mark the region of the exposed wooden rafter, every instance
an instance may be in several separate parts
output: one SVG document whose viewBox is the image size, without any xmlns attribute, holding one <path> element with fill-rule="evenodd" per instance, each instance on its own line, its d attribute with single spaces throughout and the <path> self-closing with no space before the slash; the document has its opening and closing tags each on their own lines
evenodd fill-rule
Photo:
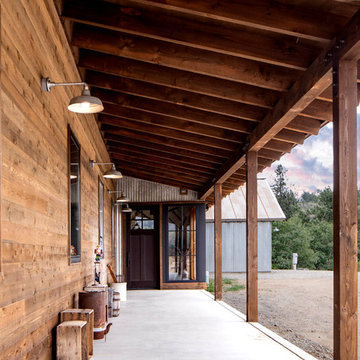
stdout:
<svg viewBox="0 0 360 360">
<path fill-rule="evenodd" d="M 207 184 L 202 193 L 201 198 L 206 198 L 212 190 L 213 184 L 219 182 L 221 183 L 235 171 L 244 164 L 246 151 L 257 151 L 260 149 L 317 97 L 331 85 L 332 81 L 332 58 L 346 56 L 351 53 L 359 51 L 360 37 L 360 11 L 352 19 L 350 23 L 338 35 L 313 63 L 305 73 L 279 101 L 248 138 L 246 148 L 242 147 L 237 149 L 226 163 L 218 172 L 212 182 Z"/>
<path fill-rule="evenodd" d="M 321 45 L 314 41 L 253 29 L 249 31 L 239 29 L 238 25 L 233 29 L 230 23 L 226 28 L 218 26 L 215 31 L 215 25 L 207 22 L 195 22 L 190 19 L 170 15 L 162 16 L 162 14 L 148 12 L 141 10 L 129 11 L 116 4 L 103 2 L 100 12 L 95 4 L 91 2 L 84 8 L 82 1 L 72 1 L 65 4 L 62 17 L 86 24 L 142 36 L 152 39 L 156 39 L 228 55 L 236 56 L 248 59 L 300 70 L 305 70 L 311 62 Z"/>
<path fill-rule="evenodd" d="M 147 39 L 143 37 L 120 33 L 116 31 L 96 28 L 84 25 L 79 25 L 74 28 L 72 39 L 72 44 L 80 48 L 118 56 L 129 59 L 137 60 L 176 69 L 183 70 L 227 80 L 242 82 L 249 77 L 249 72 L 254 77 L 261 79 L 263 86 L 272 90 L 283 91 L 287 89 L 291 86 L 292 80 L 301 75 L 301 71 L 281 67 L 254 61 L 242 58 L 176 44 L 170 44 L 167 42 L 154 39 L 151 42 Z"/>
<path fill-rule="evenodd" d="M 227 23 L 236 24 L 298 37 L 325 42 L 332 39 L 340 27 L 344 26 L 346 22 L 346 17 L 336 16 L 333 14 L 319 11 L 315 12 L 299 6 L 266 0 L 258 0 L 255 2 L 251 0 L 236 2 L 229 0 L 222 1 L 215 4 L 206 0 L 197 0 L 193 1 L 181 0 L 133 0 L 124 2 L 128 6 L 139 6 L 155 10 L 160 9 L 179 14 L 186 14 L 200 17 L 205 19 L 209 18 Z M 319 26 L 319 22 L 326 24 L 326 26 Z"/>
</svg>

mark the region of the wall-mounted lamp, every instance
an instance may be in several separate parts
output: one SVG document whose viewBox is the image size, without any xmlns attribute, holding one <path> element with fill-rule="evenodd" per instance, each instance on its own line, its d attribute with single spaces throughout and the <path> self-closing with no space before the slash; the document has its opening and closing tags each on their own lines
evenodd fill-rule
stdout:
<svg viewBox="0 0 360 360">
<path fill-rule="evenodd" d="M 87 83 L 83 82 L 54 83 L 48 78 L 42 78 L 42 91 L 50 92 L 51 88 L 57 86 L 84 86 L 84 89 L 81 95 L 76 97 L 72 98 L 68 106 L 68 110 L 77 113 L 96 113 L 101 112 L 104 108 L 102 103 L 100 99 L 96 97 L 90 95 L 89 87 L 88 87 Z"/>
<path fill-rule="evenodd" d="M 116 203 L 124 203 L 129 202 L 129 199 L 125 196 L 123 192 L 121 192 L 121 195 L 116 199 Z M 111 191 L 112 190 L 107 190 L 108 195 L 109 194 L 114 193 L 118 193 L 121 191 L 117 190 Z"/>
<path fill-rule="evenodd" d="M 124 213 L 128 213 L 132 212 L 132 209 L 128 206 L 130 205 L 126 204 L 122 207 L 122 210 L 120 210 Z"/>
<path fill-rule="evenodd" d="M 122 178 L 122 175 L 120 171 L 116 170 L 115 164 L 111 162 L 95 162 L 94 160 L 90 160 L 89 163 L 90 167 L 94 167 L 94 165 L 112 165 L 112 168 L 104 173 L 103 176 L 105 178 L 114 179 L 118 179 Z"/>
</svg>

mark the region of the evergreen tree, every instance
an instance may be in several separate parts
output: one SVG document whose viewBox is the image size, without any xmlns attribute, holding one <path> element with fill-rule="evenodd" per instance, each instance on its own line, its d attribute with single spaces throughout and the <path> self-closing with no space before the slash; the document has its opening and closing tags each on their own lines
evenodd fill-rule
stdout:
<svg viewBox="0 0 360 360">
<path fill-rule="evenodd" d="M 293 191 L 287 186 L 286 181 L 287 180 L 286 175 L 287 170 L 281 165 L 278 165 L 275 171 L 276 176 L 274 183 L 271 187 L 287 219 L 291 218 L 299 209 L 298 201 Z"/>
</svg>

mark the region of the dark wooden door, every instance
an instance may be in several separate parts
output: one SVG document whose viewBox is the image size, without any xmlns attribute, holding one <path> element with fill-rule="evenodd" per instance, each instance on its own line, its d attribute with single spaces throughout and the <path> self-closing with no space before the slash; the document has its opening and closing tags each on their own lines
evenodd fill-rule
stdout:
<svg viewBox="0 0 360 360">
<path fill-rule="evenodd" d="M 137 229 L 135 230 L 130 230 L 130 233 L 128 237 L 127 252 L 127 276 L 128 288 L 133 289 L 152 289 L 159 288 L 159 252 L 157 231 L 154 229 Z"/>
</svg>

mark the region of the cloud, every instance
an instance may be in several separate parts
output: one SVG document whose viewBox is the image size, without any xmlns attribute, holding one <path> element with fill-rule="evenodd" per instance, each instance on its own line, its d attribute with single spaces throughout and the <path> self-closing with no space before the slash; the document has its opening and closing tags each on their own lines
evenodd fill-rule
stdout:
<svg viewBox="0 0 360 360">
<path fill-rule="evenodd" d="M 274 171 L 280 163 L 287 169 L 287 184 L 299 195 L 306 191 L 313 192 L 319 189 L 325 188 L 327 186 L 332 186 L 333 178 L 333 165 L 332 142 L 332 123 L 331 126 L 328 125 L 321 129 L 318 136 L 312 136 L 305 140 L 304 144 L 298 146 L 289 154 L 284 155 L 281 159 L 273 164 L 271 168 L 264 170 L 263 173 L 268 178 L 270 182 L 274 182 Z"/>
<path fill-rule="evenodd" d="M 304 144 L 295 147 L 290 154 L 285 155 L 278 161 L 274 162 L 272 166 L 264 170 L 262 175 L 266 176 L 271 184 L 274 180 L 276 167 L 281 163 L 287 170 L 287 183 L 299 196 L 305 191 L 313 192 L 319 189 L 322 189 L 328 186 L 333 187 L 333 124 L 329 123 L 320 130 L 318 136 L 311 136 L 305 140 Z M 357 149 L 357 156 L 360 160 L 360 107 L 358 108 L 357 135 L 358 140 Z M 358 187 L 360 187 L 360 168 L 358 165 Z"/>
<path fill-rule="evenodd" d="M 295 147 L 291 153 L 283 156 L 280 160 L 275 162 L 270 168 L 264 170 L 263 173 L 268 179 L 271 184 L 274 180 L 275 175 L 274 171 L 280 163 L 287 169 L 288 184 L 296 192 L 300 195 L 305 191 L 315 192 L 318 189 L 322 189 L 328 186 L 332 187 L 333 183 L 333 124 L 329 123 L 319 131 L 318 136 L 311 136 L 305 140 L 304 144 Z M 360 158 L 360 113 L 358 108 L 358 124 L 357 133 L 358 141 L 357 154 L 359 160 Z M 360 170 L 358 165 L 358 187 L 360 187 Z"/>
</svg>

